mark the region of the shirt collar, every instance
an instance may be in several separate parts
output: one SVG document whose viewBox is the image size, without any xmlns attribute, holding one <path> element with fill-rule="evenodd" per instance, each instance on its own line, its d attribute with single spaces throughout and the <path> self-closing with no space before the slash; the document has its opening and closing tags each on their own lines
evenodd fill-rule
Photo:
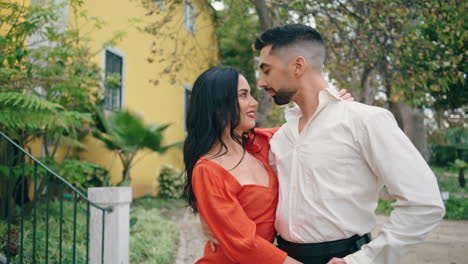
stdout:
<svg viewBox="0 0 468 264">
<path fill-rule="evenodd" d="M 331 102 L 335 102 L 340 100 L 337 90 L 331 87 L 327 87 L 326 89 L 322 90 L 319 94 L 319 104 L 312 118 L 313 118 L 320 112 Z M 294 106 L 286 109 L 285 111 L 285 115 L 286 121 L 290 121 L 292 119 L 297 119 L 301 117 L 302 113 L 299 107 L 294 103 Z"/>
</svg>

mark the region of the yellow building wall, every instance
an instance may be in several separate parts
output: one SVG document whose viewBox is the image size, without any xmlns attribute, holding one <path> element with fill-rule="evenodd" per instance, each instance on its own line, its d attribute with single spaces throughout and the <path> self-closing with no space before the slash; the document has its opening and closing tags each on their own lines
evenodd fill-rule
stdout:
<svg viewBox="0 0 468 264">
<path fill-rule="evenodd" d="M 212 64 L 217 62 L 217 46 L 212 19 L 210 12 L 195 2 L 198 15 L 196 19 L 196 33 L 194 36 L 185 29 L 183 23 L 184 8 L 181 4 L 173 13 L 175 18 L 171 20 L 170 28 L 179 27 L 179 41 L 185 42 L 188 48 L 197 45 L 203 48 L 203 52 L 196 52 L 189 57 L 175 57 L 183 63 L 194 62 L 202 67 L 185 69 L 176 74 L 176 83 L 171 82 L 169 74 L 159 77 L 158 74 L 168 65 L 163 62 L 159 63 L 157 57 L 152 64 L 148 60 L 152 41 L 156 41 L 161 49 L 174 50 L 175 41 L 161 41 L 156 37 L 140 31 L 128 21 L 137 18 L 143 20 L 137 26 L 143 26 L 150 22 L 144 15 L 149 11 L 140 5 L 140 1 L 132 0 L 86 0 L 81 8 L 87 11 L 87 17 L 95 16 L 106 23 L 101 30 L 89 28 L 90 23 L 74 16 L 71 9 L 69 13 L 69 22 L 74 24 L 77 20 L 81 31 L 93 30 L 89 35 L 91 48 L 96 51 L 101 49 L 103 43 L 111 38 L 113 33 L 122 30 L 126 32 L 124 38 L 113 47 L 124 53 L 124 73 L 123 108 L 128 109 L 140 115 L 146 123 L 170 123 L 174 124 L 165 133 L 165 144 L 184 140 L 184 84 L 192 85 L 195 79 L 201 72 Z M 165 154 L 160 155 L 145 151 L 136 157 L 137 162 L 130 172 L 133 190 L 133 196 L 137 197 L 148 194 L 157 195 L 159 169 L 162 164 L 171 164 L 176 167 L 183 168 L 181 149 L 172 149 Z M 117 156 L 106 149 L 101 142 L 89 136 L 86 140 L 87 150 L 82 153 L 80 158 L 99 164 L 108 169 L 112 166 L 111 177 L 114 182 L 122 178 L 122 168 L 121 163 Z M 102 67 L 104 53 L 100 51 L 95 58 L 95 62 Z M 155 86 L 149 82 L 155 79 L 160 83 Z"/>
</svg>

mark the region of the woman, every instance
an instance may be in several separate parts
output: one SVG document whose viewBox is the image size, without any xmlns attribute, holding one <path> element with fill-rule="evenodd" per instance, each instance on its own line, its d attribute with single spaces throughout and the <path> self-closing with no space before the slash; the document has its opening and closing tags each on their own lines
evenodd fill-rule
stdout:
<svg viewBox="0 0 468 264">
<path fill-rule="evenodd" d="M 238 263 L 263 263 L 267 264 L 284 263 L 300 263 L 290 257 L 272 244 L 275 237 L 274 220 L 278 197 L 278 181 L 268 162 L 269 141 L 277 129 L 255 129 L 255 112 L 259 103 L 250 95 L 250 88 L 246 79 L 237 69 L 220 67 L 214 67 L 201 74 L 194 83 L 186 124 L 187 136 L 184 146 L 184 160 L 187 176 L 184 194 L 194 212 L 200 214 L 220 245 L 215 252 L 211 250 L 209 242 L 205 245 L 204 256 L 197 263 L 215 263 L 219 264 Z"/>
</svg>

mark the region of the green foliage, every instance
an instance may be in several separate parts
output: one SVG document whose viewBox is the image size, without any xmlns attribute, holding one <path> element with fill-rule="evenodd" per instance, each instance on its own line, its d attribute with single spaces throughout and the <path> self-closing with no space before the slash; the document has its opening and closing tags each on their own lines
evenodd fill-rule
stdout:
<svg viewBox="0 0 468 264">
<path fill-rule="evenodd" d="M 466 198 L 468 194 L 468 188 L 459 186 L 456 174 L 457 170 L 453 168 L 447 168 L 431 166 L 432 169 L 436 175 L 438 181 L 439 187 L 441 192 L 449 192 L 450 196 L 448 200 L 444 201 L 446 212 L 445 219 L 456 220 L 468 220 L 468 198 Z M 379 203 L 376 212 L 382 214 L 388 215 L 393 211 L 392 203 L 395 201 L 389 201 L 379 200 Z"/>
<path fill-rule="evenodd" d="M 255 63 L 255 53 L 251 45 L 260 30 L 257 15 L 251 10 L 254 8 L 251 1 L 242 0 L 238 1 L 224 1 L 225 9 L 217 13 L 217 23 L 216 32 L 219 43 L 219 53 L 222 66 L 223 65 L 237 68 L 242 70 L 251 87 L 256 87 L 255 72 L 257 67 Z M 254 93 L 256 89 L 252 89 Z"/>
<path fill-rule="evenodd" d="M 453 167 L 441 167 L 431 166 L 431 167 L 435 174 L 438 180 L 440 190 L 448 192 L 452 194 L 453 195 L 468 195 L 468 188 L 463 188 L 459 186 L 457 178 L 458 169 L 457 169 Z"/>
<path fill-rule="evenodd" d="M 450 199 L 446 200 L 444 204 L 445 204 L 446 214 L 444 218 L 451 220 L 468 220 L 468 198 L 458 198 L 450 197 Z M 379 200 L 378 206 L 376 210 L 376 214 L 390 215 L 394 208 L 391 205 L 392 201 Z"/>
<path fill-rule="evenodd" d="M 130 170 L 134 163 L 136 155 L 140 152 L 146 149 L 162 154 L 171 148 L 181 143 L 176 143 L 168 145 L 163 145 L 163 133 L 171 124 L 156 124 L 146 125 L 140 117 L 128 111 L 120 111 L 112 113 L 107 119 L 101 109 L 97 109 L 96 122 L 101 129 L 94 132 L 94 136 L 103 142 L 107 149 L 117 152 L 124 168 L 121 182 L 127 181 L 130 177 Z"/>
<path fill-rule="evenodd" d="M 444 134 L 444 139 L 447 145 L 452 146 L 458 149 L 468 150 L 468 129 L 464 128 L 450 128 L 446 130 Z"/>
<path fill-rule="evenodd" d="M 16 110 L 21 110 L 21 109 L 33 112 L 47 112 L 51 113 L 63 109 L 61 105 L 43 100 L 37 97 L 13 92 L 6 92 L 0 94 L 0 104 L 5 108 Z"/>
<path fill-rule="evenodd" d="M 42 203 L 38 204 L 36 226 L 36 255 L 34 256 L 36 264 L 45 262 L 45 247 L 48 243 L 49 255 L 49 260 L 59 260 L 59 225 L 60 205 L 59 201 L 54 201 L 50 203 L 49 222 L 49 239 L 46 244 L 46 204 Z M 64 200 L 63 205 L 63 217 L 62 225 L 63 235 L 62 239 L 63 253 L 63 263 L 73 263 L 73 257 L 72 251 L 73 245 L 73 220 L 74 210 L 72 201 Z M 76 253 L 77 263 L 86 263 L 86 208 L 83 202 L 78 202 L 77 214 Z M 24 250 L 23 263 L 33 263 L 32 255 L 33 227 L 33 221 L 29 217 L 24 223 Z M 7 230 L 7 223 L 0 219 L 0 248 L 4 248 L 6 241 L 3 239 Z M 11 228 L 19 232 L 21 230 L 19 225 L 12 225 Z M 19 255 L 10 259 L 14 263 L 19 262 Z"/>
<path fill-rule="evenodd" d="M 376 213 L 379 214 L 389 215 L 394 208 L 393 209 L 392 205 L 395 201 L 396 200 L 388 201 L 379 199 L 378 204 L 378 206 L 376 210 Z"/>
<path fill-rule="evenodd" d="M 467 42 L 468 38 L 466 14 L 468 10 L 468 2 L 460 0 L 454 1 L 422 2 L 414 5 L 421 19 L 411 28 L 410 34 L 403 35 L 404 41 L 398 48 L 395 53 L 395 66 L 401 75 L 401 84 L 408 91 L 424 91 L 430 93 L 434 99 L 433 104 L 436 109 L 455 109 L 468 104 L 468 91 L 466 83 L 468 69 Z M 404 45 L 403 43 L 410 43 L 413 45 Z"/>
<path fill-rule="evenodd" d="M 170 165 L 162 165 L 160 170 L 159 181 L 159 196 L 163 198 L 177 199 L 181 198 L 183 194 L 184 182 L 181 171 L 179 169 L 175 168 Z"/>
<path fill-rule="evenodd" d="M 459 158 L 461 158 L 465 160 L 468 160 L 468 151 L 462 151 L 462 155 L 460 157 L 459 152 L 459 151 L 456 147 L 452 146 L 434 145 L 432 145 L 431 148 L 432 149 L 431 158 L 430 164 L 447 167 L 448 166 L 455 160 Z"/>
<path fill-rule="evenodd" d="M 39 161 L 62 177 L 68 182 L 86 194 L 86 189 L 90 187 L 96 187 L 109 186 L 109 182 L 108 171 L 98 165 L 88 162 L 75 159 L 66 159 L 61 163 L 57 163 L 54 159 L 40 158 Z M 0 165 L 0 182 L 6 185 L 7 190 L 11 187 L 11 197 L 20 197 L 23 192 L 23 188 L 21 178 L 24 175 L 26 177 L 24 191 L 27 192 L 27 186 L 35 186 L 37 192 L 31 194 L 25 201 L 37 199 L 35 200 L 39 202 L 45 198 L 45 191 L 47 187 L 47 172 L 43 167 L 39 166 L 35 167 L 32 163 L 27 162 L 23 164 L 21 163 L 11 166 Z M 58 187 L 63 182 L 52 176 L 49 179 L 49 190 L 52 197 L 57 196 L 59 192 Z M 11 205 L 13 212 L 12 217 L 14 218 L 18 215 L 16 211 L 20 209 L 12 203 Z M 0 198 L 0 205 L 6 206 L 6 194 Z M 31 212 L 27 209 L 24 214 L 29 215 Z M 0 214 L 0 218 L 5 216 Z M 9 178 L 10 183 L 7 182 Z"/>
<path fill-rule="evenodd" d="M 165 218 L 161 217 L 157 209 L 146 210 L 141 207 L 136 207 L 131 209 L 130 215 L 132 224 L 130 228 L 130 259 L 131 263 L 156 263 L 161 264 L 168 263 L 172 263 L 175 255 L 178 235 L 176 226 Z M 73 202 L 68 200 L 64 200 L 63 205 L 63 256 L 62 263 L 73 263 L 73 217 L 74 213 Z M 60 201 L 53 201 L 50 203 L 49 222 L 49 260 L 55 261 L 59 259 L 59 229 Z M 79 201 L 77 210 L 76 249 L 76 253 L 77 263 L 86 263 L 86 205 L 83 201 Z M 37 210 L 36 235 L 36 263 L 45 263 L 46 227 L 46 203 L 40 204 Z M 32 248 L 33 224 L 32 219 L 26 219 L 24 229 L 24 246 L 25 252 L 23 260 L 24 263 L 32 263 Z M 0 219 L 0 248 L 4 248 L 6 241 L 3 239 L 7 230 L 7 223 Z M 11 228 L 20 231 L 20 225 L 12 225 Z M 19 255 L 12 259 L 13 263 L 19 262 Z"/>
<path fill-rule="evenodd" d="M 158 125 L 160 124 L 145 125 L 142 119 L 138 116 L 128 111 L 117 111 L 119 112 L 112 113 L 110 117 L 105 119 L 100 120 L 105 128 L 105 132 L 108 138 L 101 133 L 97 133 L 96 136 L 104 142 L 109 150 L 119 150 L 128 153 L 133 153 L 142 149 L 147 148 L 159 153 L 163 153 L 172 146 L 162 146 L 163 133 L 171 124 L 166 124 Z"/>
<path fill-rule="evenodd" d="M 468 163 L 465 162 L 465 161 L 458 159 L 456 159 L 453 164 L 454 166 L 455 167 L 461 169 L 463 169 L 468 168 Z"/>
<path fill-rule="evenodd" d="M 443 139 L 441 143 L 455 150 L 456 156 L 452 157 L 451 161 L 446 164 L 459 169 L 459 182 L 461 187 L 464 187 L 466 183 L 464 176 L 464 170 L 467 166 L 466 163 L 468 152 L 468 130 L 463 127 L 458 128 L 449 128 L 444 131 L 443 135 Z"/>
<path fill-rule="evenodd" d="M 61 131 L 69 131 L 69 128 L 73 127 L 74 123 L 82 120 L 91 121 L 91 115 L 72 111 L 64 111 L 64 108 L 60 104 L 45 100 L 33 95 L 22 94 L 17 92 L 0 92 L 0 119 L 1 127 L 11 132 L 9 133 L 16 139 L 14 131 L 25 130 L 31 133 L 42 131 L 46 131 L 48 129 L 56 129 L 60 128 Z"/>
<path fill-rule="evenodd" d="M 20 177 L 24 174 L 28 179 L 28 180 L 32 180 L 35 174 L 39 176 L 36 176 L 40 178 L 45 175 L 47 171 L 41 167 L 39 165 L 36 172 L 37 173 L 35 173 L 34 166 L 30 163 L 25 163 L 24 166 L 21 164 L 17 164 L 12 166 L 0 165 L 0 178 L 8 179 L 11 170 L 11 180 L 14 181 L 19 177 Z M 47 164 L 44 160 L 45 159 L 41 159 L 40 161 Z"/>
<path fill-rule="evenodd" d="M 279 127 L 286 122 L 286 120 L 284 114 L 285 107 L 276 105 L 277 104 L 272 104 L 264 124 L 265 127 Z"/>
<path fill-rule="evenodd" d="M 160 216 L 157 209 L 147 210 L 141 207 L 134 207 L 131 211 L 131 221 L 133 224 L 130 231 L 130 263 L 167 264 L 173 263 L 174 259 L 175 259 L 178 234 L 175 224 Z"/>
<path fill-rule="evenodd" d="M 52 1 L 46 0 L 39 3 L 25 6 L 20 2 L 0 0 L 2 8 L 0 30 L 5 33 L 0 36 L 0 96 L 2 100 L 0 108 L 1 113 L 0 118 L 1 128 L 15 140 L 24 146 L 33 139 L 39 138 L 43 140 L 44 153 L 46 157 L 54 158 L 59 145 L 67 146 L 67 156 L 71 149 L 81 149 L 85 146 L 79 142 L 89 132 L 89 127 L 91 107 L 98 99 L 100 89 L 101 73 L 99 67 L 93 61 L 94 52 L 88 48 L 88 40 L 85 34 L 80 33 L 81 25 L 77 22 L 81 20 L 95 21 L 87 18 L 85 12 L 81 12 L 82 1 L 73 0 L 69 2 L 69 6 L 76 17 L 75 23 L 70 23 L 65 31 L 61 26 L 60 14 L 63 9 L 69 7 L 64 5 L 55 5 Z M 34 38 L 29 39 L 26 48 L 26 38 L 34 34 Z"/>
<path fill-rule="evenodd" d="M 23 6 L 24 3 L 20 3 L 15 1 L 4 0 L 0 0 L 0 22 L 1 20 L 0 29 L 2 33 L 0 36 L 0 85 L 3 86 L 5 80 L 10 80 L 21 75 L 22 67 L 29 52 L 25 44 L 26 37 L 35 33 L 48 22 L 56 21 L 57 17 L 50 7 L 36 5 L 28 6 Z"/>
<path fill-rule="evenodd" d="M 156 3 L 152 0 L 138 0 L 137 3 L 145 9 L 145 17 L 131 20 L 137 24 L 138 29 L 144 34 L 152 37 L 148 56 L 146 61 L 157 65 L 154 77 L 150 82 L 155 85 L 159 85 L 161 79 L 168 79 L 171 84 L 180 84 L 193 82 L 192 77 L 186 77 L 179 72 L 191 72 L 200 73 L 204 71 L 207 67 L 219 64 L 217 56 L 213 56 L 213 51 L 217 50 L 214 36 L 206 43 L 198 41 L 198 34 L 204 34 L 211 27 L 200 27 L 198 22 L 194 32 L 188 32 L 184 26 L 184 22 L 179 18 L 184 9 L 187 2 L 195 5 L 196 15 L 197 20 L 206 15 L 211 16 L 214 11 L 209 6 L 209 1 L 204 1 L 161 0 Z M 163 8 L 158 4 L 164 4 Z"/>
<path fill-rule="evenodd" d="M 455 198 L 451 196 L 449 200 L 445 201 L 446 213 L 445 219 L 460 220 L 467 220 L 468 218 L 468 199 L 466 198 Z"/>
<path fill-rule="evenodd" d="M 344 3 L 336 0 L 326 0 L 313 3 L 305 1 L 294 1 L 286 7 L 279 1 L 272 1 L 272 6 L 287 10 L 288 22 L 306 22 L 314 18 L 317 28 L 324 38 L 326 42 L 328 62 L 326 66 L 331 78 L 342 88 L 351 89 L 360 100 L 368 102 L 368 92 L 384 92 L 387 96 L 386 101 L 395 102 L 404 100 L 414 106 L 433 106 L 437 109 L 454 109 L 467 104 L 468 96 L 466 86 L 467 60 L 467 25 L 466 14 L 468 5 L 466 1 L 459 0 L 455 1 L 421 2 L 396 0 L 392 1 L 353 1 Z M 369 96 L 370 103 L 374 96 Z"/>
<path fill-rule="evenodd" d="M 147 210 L 156 208 L 160 209 L 171 209 L 182 208 L 186 206 L 185 202 L 183 200 L 177 199 L 171 199 L 147 195 L 137 198 L 136 198 L 132 201 L 132 205 L 137 207 L 141 207 Z"/>
<path fill-rule="evenodd" d="M 108 171 L 102 167 L 96 164 L 90 162 L 77 160 L 78 159 L 66 159 L 58 166 L 57 173 L 69 182 L 69 183 L 85 192 L 89 187 L 104 187 L 110 185 L 109 180 Z"/>
</svg>

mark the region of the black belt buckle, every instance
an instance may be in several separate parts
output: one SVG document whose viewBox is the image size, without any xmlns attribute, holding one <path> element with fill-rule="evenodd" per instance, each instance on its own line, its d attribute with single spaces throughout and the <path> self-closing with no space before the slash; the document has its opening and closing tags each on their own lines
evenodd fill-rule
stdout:
<svg viewBox="0 0 468 264">
<path fill-rule="evenodd" d="M 364 245 L 370 242 L 372 239 L 371 233 L 367 233 L 361 237 L 354 243 L 354 248 L 350 251 L 354 251 L 353 253 L 360 250 L 362 247 Z"/>
</svg>

